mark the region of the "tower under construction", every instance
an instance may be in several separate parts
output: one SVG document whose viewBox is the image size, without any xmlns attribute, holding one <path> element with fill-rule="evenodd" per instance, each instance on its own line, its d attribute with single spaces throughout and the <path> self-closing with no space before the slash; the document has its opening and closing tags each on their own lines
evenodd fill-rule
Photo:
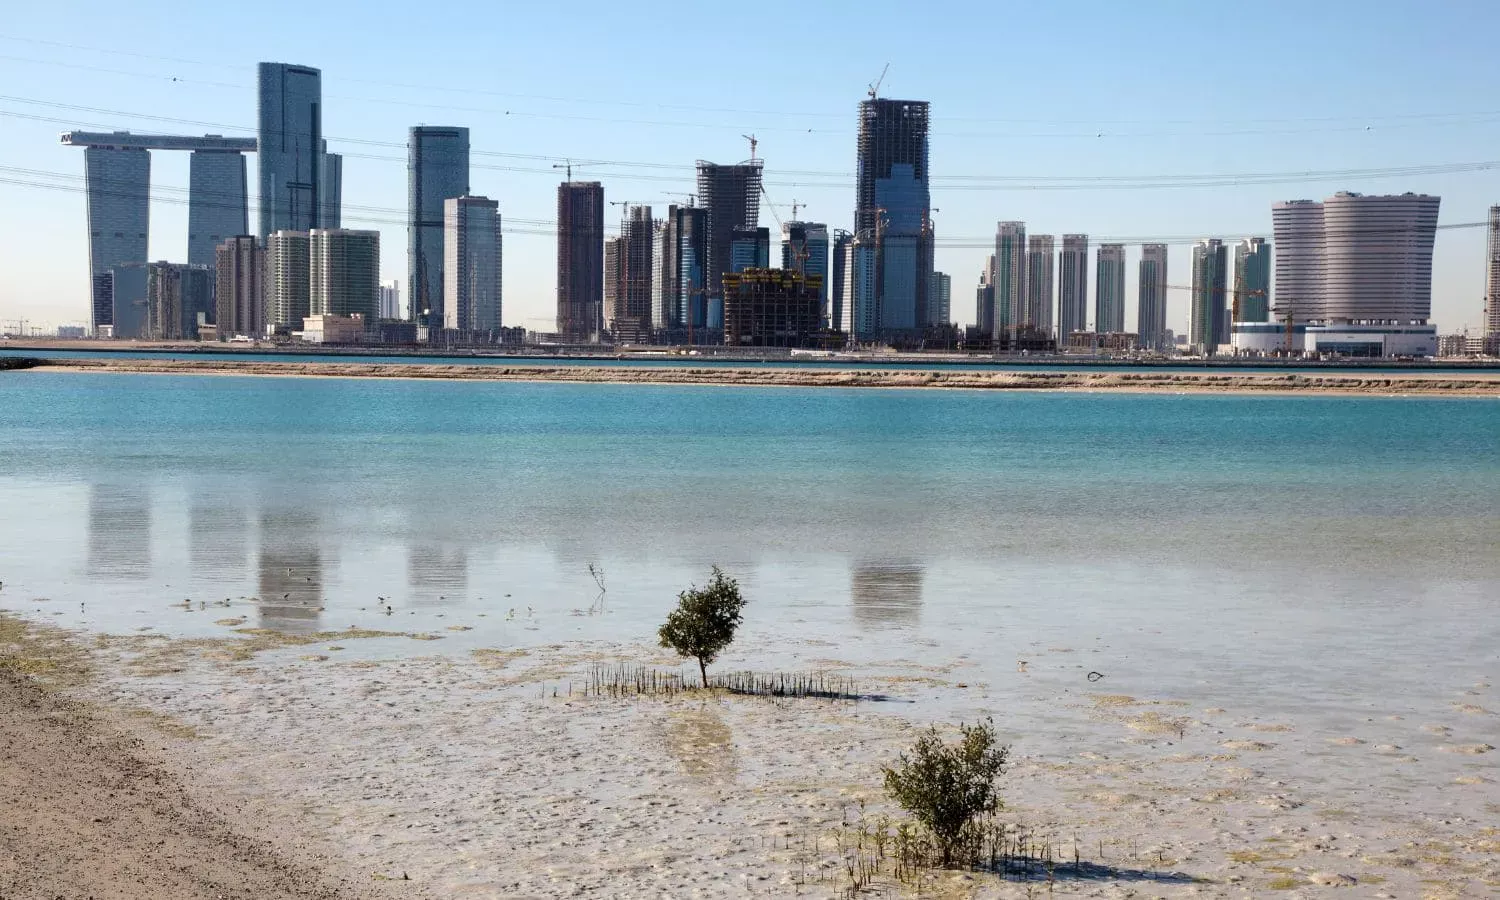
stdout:
<svg viewBox="0 0 1500 900">
<path fill-rule="evenodd" d="M 754 159 L 737 164 L 721 165 L 701 160 L 697 162 L 698 199 L 707 216 L 707 263 L 705 283 L 707 294 L 712 297 L 722 297 L 722 276 L 731 270 L 731 249 L 735 228 L 757 229 L 762 181 L 763 160 Z"/>
<path fill-rule="evenodd" d="M 899 339 L 919 331 L 927 318 L 927 293 L 933 266 L 933 236 L 929 184 L 929 103 L 873 97 L 860 103 L 858 128 L 857 203 L 855 214 L 856 239 L 874 248 L 874 297 L 864 298 L 872 314 L 863 317 L 881 337 Z"/>
<path fill-rule="evenodd" d="M 557 221 L 557 329 L 564 340 L 582 342 L 597 341 L 603 331 L 604 205 L 603 187 L 600 182 L 575 182 L 570 180 L 559 185 Z"/>
</svg>

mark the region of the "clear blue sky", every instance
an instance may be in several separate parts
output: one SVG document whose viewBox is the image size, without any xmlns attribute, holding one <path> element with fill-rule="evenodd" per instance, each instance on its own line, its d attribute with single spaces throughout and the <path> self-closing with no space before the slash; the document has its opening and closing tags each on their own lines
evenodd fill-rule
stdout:
<svg viewBox="0 0 1500 900">
<path fill-rule="evenodd" d="M 584 168 L 574 174 L 604 181 L 607 198 L 664 205 L 692 187 L 693 160 L 736 161 L 749 155 L 744 133 L 758 134 L 772 201 L 806 203 L 802 217 L 847 228 L 852 217 L 855 107 L 887 61 L 884 96 L 930 100 L 939 268 L 952 274 L 955 319 L 973 319 L 973 289 L 997 220 L 1024 219 L 1033 233 L 1085 232 L 1098 237 L 1234 237 L 1269 232 L 1273 201 L 1351 191 L 1439 193 L 1442 224 L 1479 221 L 1500 196 L 1500 170 L 1187 188 L 1038 190 L 1027 178 L 1328 171 L 1500 160 L 1500 100 L 1495 94 L 1500 6 L 1492 2 L 1397 3 L 1392 0 L 1240 3 L 785 3 L 409 3 L 283 2 L 190 4 L 149 1 L 11 4 L 0 26 L 0 318 L 81 323 L 88 313 L 82 152 L 58 145 L 57 134 L 72 127 L 248 135 L 255 119 L 254 63 L 266 59 L 322 68 L 325 129 L 345 162 L 344 226 L 381 228 L 384 278 L 405 280 L 405 133 L 413 123 L 466 125 L 473 130 L 473 190 L 499 200 L 505 222 L 505 323 L 548 329 L 554 315 L 556 181 L 549 156 L 654 164 Z M 1438 234 L 1434 318 L 1444 332 L 1480 324 L 1484 230 L 1455 228 Z M 186 253 L 186 206 L 153 204 L 151 257 L 182 261 Z M 185 197 L 187 155 L 157 152 L 153 160 L 153 190 L 164 198 Z M 1175 246 L 1170 281 L 1189 282 L 1188 249 Z M 1169 328 L 1185 328 L 1186 294 L 1170 296 Z M 1016 182 L 964 182 L 951 176 L 1020 177 Z M 216 124 L 215 128 L 141 118 L 141 114 Z M 1138 249 L 1129 249 L 1130 298 Z"/>
</svg>

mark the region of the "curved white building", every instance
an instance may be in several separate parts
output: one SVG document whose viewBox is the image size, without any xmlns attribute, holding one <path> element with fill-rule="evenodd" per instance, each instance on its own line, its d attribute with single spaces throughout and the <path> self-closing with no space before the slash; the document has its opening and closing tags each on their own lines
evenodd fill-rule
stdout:
<svg viewBox="0 0 1500 900">
<path fill-rule="evenodd" d="M 1272 211 L 1274 244 L 1276 249 L 1273 315 L 1276 320 L 1284 321 L 1290 311 L 1297 324 L 1322 317 L 1324 277 L 1324 204 L 1315 201 L 1298 200 L 1274 204 Z"/>
<path fill-rule="evenodd" d="M 1440 197 L 1414 194 L 1369 196 L 1342 191 L 1323 203 L 1324 259 L 1324 280 L 1320 319 L 1327 321 L 1376 322 L 1396 324 L 1425 323 L 1431 316 L 1432 258 Z"/>
</svg>

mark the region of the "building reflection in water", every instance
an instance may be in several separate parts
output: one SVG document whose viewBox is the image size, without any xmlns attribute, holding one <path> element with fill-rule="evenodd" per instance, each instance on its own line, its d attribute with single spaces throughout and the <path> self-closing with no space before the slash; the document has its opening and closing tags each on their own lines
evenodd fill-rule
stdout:
<svg viewBox="0 0 1500 900">
<path fill-rule="evenodd" d="M 149 576 L 151 562 L 151 517 L 150 494 L 147 488 L 130 484 L 95 483 L 90 486 L 88 524 L 88 574 L 95 578 L 120 579 L 143 579 Z"/>
<path fill-rule="evenodd" d="M 876 562 L 856 562 L 851 571 L 851 596 L 854 619 L 861 627 L 915 626 L 920 620 L 924 571 L 924 566 L 908 560 L 888 560 Z"/>
<path fill-rule="evenodd" d="M 467 550 L 434 546 L 413 546 L 408 549 L 407 577 L 410 602 L 414 604 L 435 605 L 448 605 L 458 603 L 466 597 L 468 585 L 468 563 Z"/>
<path fill-rule="evenodd" d="M 247 562 L 250 521 L 248 511 L 243 504 L 209 491 L 196 491 L 192 498 L 189 513 L 189 537 L 191 568 L 195 577 L 218 581 L 238 581 L 244 577 Z"/>
<path fill-rule="evenodd" d="M 317 631 L 323 602 L 323 568 L 319 540 L 319 518 L 313 510 L 263 509 L 260 514 L 259 577 L 259 619 L 261 627 L 292 632 Z"/>
</svg>

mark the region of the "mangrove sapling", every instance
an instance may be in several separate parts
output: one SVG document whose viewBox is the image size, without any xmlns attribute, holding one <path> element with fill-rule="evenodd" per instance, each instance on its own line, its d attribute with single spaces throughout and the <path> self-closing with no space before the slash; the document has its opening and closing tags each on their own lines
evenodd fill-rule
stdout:
<svg viewBox="0 0 1500 900">
<path fill-rule="evenodd" d="M 883 767 L 886 794 L 921 823 L 937 843 L 943 868 L 951 865 L 971 826 L 979 817 L 995 812 L 1001 804 L 995 788 L 995 780 L 1004 770 L 1010 748 L 996 745 L 996 732 L 991 718 L 972 726 L 960 724 L 961 738 L 954 744 L 945 743 L 934 726 L 921 735 L 908 754 L 902 754 L 895 767 Z"/>
<path fill-rule="evenodd" d="M 697 659 L 704 689 L 708 687 L 706 666 L 714 661 L 732 642 L 746 603 L 735 580 L 726 576 L 718 566 L 713 566 L 710 581 L 702 588 L 693 586 L 679 594 L 679 603 L 659 630 L 660 646 L 676 651 L 680 656 Z"/>
</svg>

